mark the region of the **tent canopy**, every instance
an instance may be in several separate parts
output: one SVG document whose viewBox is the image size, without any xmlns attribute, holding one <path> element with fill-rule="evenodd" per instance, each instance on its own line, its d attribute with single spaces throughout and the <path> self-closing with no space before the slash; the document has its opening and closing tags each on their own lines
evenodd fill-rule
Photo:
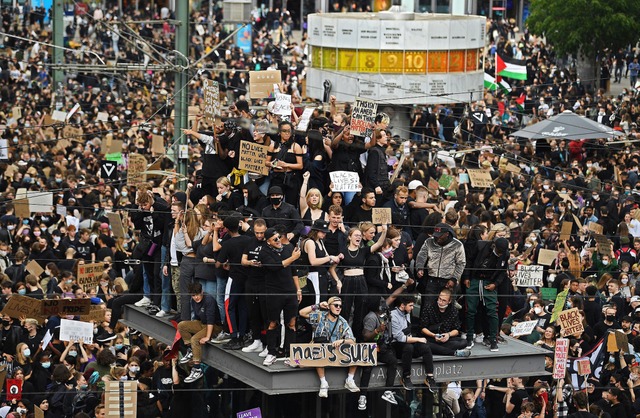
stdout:
<svg viewBox="0 0 640 418">
<path fill-rule="evenodd" d="M 625 135 L 622 132 L 616 131 L 609 127 L 601 124 L 588 118 L 578 115 L 570 111 L 564 111 L 562 113 L 513 133 L 513 136 L 531 139 L 553 138 L 569 140 L 595 139 L 617 137 Z"/>
</svg>

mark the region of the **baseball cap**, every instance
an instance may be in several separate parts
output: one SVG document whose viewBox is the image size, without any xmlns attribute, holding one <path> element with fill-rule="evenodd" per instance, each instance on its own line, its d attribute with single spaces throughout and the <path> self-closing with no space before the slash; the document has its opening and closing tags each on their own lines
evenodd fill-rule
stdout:
<svg viewBox="0 0 640 418">
<path fill-rule="evenodd" d="M 446 233 L 450 233 L 451 231 L 450 226 L 444 223 L 438 223 L 434 228 L 433 233 L 432 235 L 436 238 L 440 237 Z"/>
<path fill-rule="evenodd" d="M 496 250 L 502 254 L 503 254 L 508 251 L 509 247 L 509 241 L 505 238 L 498 238 L 495 242 L 495 246 Z"/>
<path fill-rule="evenodd" d="M 423 183 L 419 180 L 411 180 L 413 181 L 409 182 L 408 187 L 409 190 L 414 190 L 418 188 L 419 186 L 423 186 Z"/>
<path fill-rule="evenodd" d="M 630 303 L 639 302 L 640 302 L 640 296 L 636 296 L 638 295 L 634 296 L 630 299 Z"/>
</svg>

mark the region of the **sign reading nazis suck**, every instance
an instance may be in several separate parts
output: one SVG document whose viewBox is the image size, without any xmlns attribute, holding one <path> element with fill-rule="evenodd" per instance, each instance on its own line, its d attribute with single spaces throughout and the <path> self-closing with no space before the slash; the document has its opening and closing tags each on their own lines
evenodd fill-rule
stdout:
<svg viewBox="0 0 640 418">
<path fill-rule="evenodd" d="M 357 344 L 345 344 L 335 347 L 331 344 L 291 344 L 290 351 L 290 359 L 293 364 L 303 367 L 328 367 L 365 366 L 373 366 L 377 365 L 377 345 L 374 343 L 359 343 Z"/>
</svg>

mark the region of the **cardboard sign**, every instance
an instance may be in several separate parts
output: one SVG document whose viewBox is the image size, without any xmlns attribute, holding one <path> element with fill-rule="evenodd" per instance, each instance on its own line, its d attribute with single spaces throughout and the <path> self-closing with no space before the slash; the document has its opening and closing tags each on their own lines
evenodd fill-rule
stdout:
<svg viewBox="0 0 640 418">
<path fill-rule="evenodd" d="M 262 418 L 261 410 L 259 407 L 253 409 L 240 412 L 236 413 L 236 418 Z"/>
<path fill-rule="evenodd" d="M 42 301 L 42 315 L 47 317 L 61 314 L 66 315 L 74 315 L 72 316 L 87 315 L 91 313 L 91 300 L 87 298 L 82 298 L 80 299 L 48 299 Z"/>
<path fill-rule="evenodd" d="M 602 235 L 603 233 L 603 226 L 595 222 L 589 222 L 588 226 L 588 230 L 594 232 L 595 234 L 599 234 Z"/>
<path fill-rule="evenodd" d="M 434 178 L 430 178 L 427 186 L 428 190 L 435 192 L 438 192 L 439 190 L 439 184 Z"/>
<path fill-rule="evenodd" d="M 80 341 L 86 344 L 92 344 L 93 340 L 93 325 L 87 322 L 64 319 L 61 319 L 60 330 L 60 341 Z"/>
<path fill-rule="evenodd" d="M 571 236 L 571 232 L 573 227 L 573 223 L 571 222 L 564 221 L 562 224 L 561 233 L 560 231 L 559 240 L 561 241 L 565 241 L 570 240 Z"/>
<path fill-rule="evenodd" d="M 542 300 L 551 301 L 551 300 L 555 300 L 557 295 L 557 289 L 555 288 L 550 288 L 544 287 L 540 289 L 541 293 L 541 296 Z"/>
<path fill-rule="evenodd" d="M 607 339 L 607 352 L 620 352 L 629 353 L 628 336 L 623 332 L 619 330 L 609 332 Z"/>
<path fill-rule="evenodd" d="M 372 127 L 374 123 L 377 112 L 377 103 L 371 100 L 360 98 L 356 98 L 354 102 L 353 108 L 351 116 L 350 131 L 351 134 L 360 136 L 371 137 L 373 131 Z"/>
<path fill-rule="evenodd" d="M 287 117 L 291 115 L 291 95 L 276 93 L 275 96 L 276 98 L 272 112 L 274 114 L 282 116 Z"/>
<path fill-rule="evenodd" d="M 217 116 L 221 115 L 221 111 L 220 94 L 218 82 L 211 80 L 207 79 L 203 79 L 203 89 L 204 109 L 203 113 L 205 119 L 209 120 L 213 120 Z"/>
<path fill-rule="evenodd" d="M 106 155 L 107 154 L 114 154 L 116 153 L 121 154 L 122 152 L 123 141 L 115 139 L 111 141 L 111 143 L 107 149 Z"/>
<path fill-rule="evenodd" d="M 86 290 L 93 286 L 97 285 L 99 281 L 102 276 L 104 268 L 104 263 L 100 262 L 98 263 L 78 264 L 77 269 L 77 283 L 81 286 Z"/>
<path fill-rule="evenodd" d="M 516 276 L 517 286 L 522 287 L 538 287 L 543 286 L 543 266 L 539 265 L 525 265 L 519 264 L 517 268 Z"/>
<path fill-rule="evenodd" d="M 53 208 L 53 192 L 35 191 L 27 191 L 27 198 L 29 202 L 29 209 L 31 212 L 42 213 L 51 213 Z"/>
<path fill-rule="evenodd" d="M 0 370 L 0 389 L 4 387 L 6 377 L 7 373 L 7 370 L 5 366 L 3 366 Z"/>
<path fill-rule="evenodd" d="M 564 332 L 564 336 L 570 336 L 576 334 L 580 334 L 584 332 L 584 328 L 580 314 L 578 308 L 574 308 L 567 310 L 565 310 L 559 313 L 558 318 L 561 328 Z"/>
<path fill-rule="evenodd" d="M 332 192 L 359 192 L 361 189 L 360 185 L 360 181 L 358 173 L 354 172 L 344 171 L 334 171 L 330 173 L 330 177 L 333 184 Z"/>
<path fill-rule="evenodd" d="M 19 218 L 28 218 L 31 216 L 31 212 L 29 206 L 29 202 L 27 198 L 23 198 L 19 199 L 15 199 L 13 202 L 15 211 L 15 215 Z"/>
<path fill-rule="evenodd" d="M 585 358 L 586 359 L 581 359 L 577 360 L 577 363 L 578 375 L 585 376 L 587 376 L 591 374 L 591 363 L 589 359 Z"/>
<path fill-rule="evenodd" d="M 9 299 L 6 305 L 2 310 L 2 314 L 9 316 L 12 318 L 17 319 L 23 317 L 36 319 L 40 324 L 44 323 L 44 319 L 41 315 L 41 301 L 30 297 L 14 294 Z"/>
<path fill-rule="evenodd" d="M 610 240 L 606 238 L 606 236 L 599 234 L 595 234 L 594 236 L 597 243 L 597 249 L 599 254 L 604 255 L 610 255 L 612 250 L 612 244 Z"/>
<path fill-rule="evenodd" d="M 138 391 L 137 386 L 137 381 L 109 381 L 105 383 L 105 396 L 104 403 L 106 407 L 106 417 L 121 418 L 135 418 L 137 411 L 137 395 Z"/>
<path fill-rule="evenodd" d="M 516 337 L 530 335 L 535 328 L 538 323 L 539 322 L 536 320 L 521 322 L 511 328 L 511 336 Z"/>
<path fill-rule="evenodd" d="M 372 208 L 372 222 L 376 225 L 392 225 L 392 213 L 391 208 Z"/>
<path fill-rule="evenodd" d="M 311 116 L 313 113 L 314 108 L 305 108 L 299 120 L 297 125 L 296 130 L 301 131 L 306 131 L 308 127 L 310 120 Z"/>
<path fill-rule="evenodd" d="M 28 272 L 34 275 L 39 279 L 40 275 L 44 272 L 44 270 L 37 261 L 33 260 L 31 260 L 25 267 Z"/>
<path fill-rule="evenodd" d="M 80 315 L 80 321 L 101 323 L 105 321 L 105 314 L 106 310 L 102 306 L 96 305 L 90 305 L 90 313 L 87 315 Z"/>
<path fill-rule="evenodd" d="M 544 265 L 546 266 L 550 266 L 557 257 L 558 253 L 556 250 L 540 249 L 538 255 L 538 264 Z"/>
<path fill-rule="evenodd" d="M 520 174 L 521 170 L 521 168 L 511 163 L 507 163 L 505 167 L 505 170 L 511 172 L 515 174 Z"/>
<path fill-rule="evenodd" d="M 6 379 L 6 387 L 7 393 L 6 400 L 11 401 L 15 400 L 17 401 L 21 400 L 22 386 L 23 381 L 18 379 Z"/>
<path fill-rule="evenodd" d="M 160 135 L 152 135 L 152 138 L 151 151 L 156 154 L 164 154 L 165 152 L 164 138 Z"/>
<path fill-rule="evenodd" d="M 239 160 L 239 169 L 254 173 L 265 175 L 269 174 L 268 168 L 265 164 L 266 158 L 267 158 L 268 146 L 258 144 L 247 141 L 241 141 L 240 145 Z"/>
<path fill-rule="evenodd" d="M 553 373 L 553 379 L 561 379 L 565 377 L 567 364 L 569 341 L 567 338 L 560 338 L 556 340 Z"/>
<path fill-rule="evenodd" d="M 281 72 L 278 70 L 268 70 L 264 71 L 249 71 L 249 91 L 251 99 L 257 99 L 274 97 L 274 84 L 278 84 L 281 83 Z"/>
<path fill-rule="evenodd" d="M 146 170 L 147 164 L 147 160 L 143 155 L 135 153 L 131 153 L 129 156 L 127 178 L 127 186 L 134 186 L 146 182 L 146 174 L 142 174 Z"/>
<path fill-rule="evenodd" d="M 109 222 L 111 230 L 116 238 L 125 238 L 125 229 L 121 219 L 120 215 L 116 213 L 108 213 L 107 215 Z"/>
<path fill-rule="evenodd" d="M 83 129 L 78 127 L 75 127 L 70 125 L 66 125 L 63 129 L 63 136 L 67 139 L 73 141 L 80 142 L 84 142 L 84 136 Z"/>
<path fill-rule="evenodd" d="M 292 363 L 302 367 L 326 367 L 369 366 L 373 366 L 377 365 L 377 349 L 375 343 L 358 343 L 356 344 L 343 344 L 334 348 L 332 344 L 291 344 L 290 351 L 290 358 Z"/>
<path fill-rule="evenodd" d="M 12 115 L 15 120 L 21 119 L 22 117 L 22 111 L 21 107 L 17 106 L 13 107 L 12 108 Z"/>
<path fill-rule="evenodd" d="M 481 188 L 491 188 L 493 185 L 493 180 L 489 171 L 478 169 L 467 169 L 470 179 L 472 187 Z"/>
</svg>

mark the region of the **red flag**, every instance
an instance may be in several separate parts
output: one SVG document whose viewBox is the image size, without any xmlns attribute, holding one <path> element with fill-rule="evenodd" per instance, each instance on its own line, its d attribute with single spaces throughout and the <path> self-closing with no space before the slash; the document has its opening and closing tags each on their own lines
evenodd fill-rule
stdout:
<svg viewBox="0 0 640 418">
<path fill-rule="evenodd" d="M 14 379 L 6 379 L 7 395 L 7 401 L 17 400 L 15 401 L 21 400 L 22 380 Z"/>
<path fill-rule="evenodd" d="M 170 347 L 170 349 L 168 353 L 164 355 L 163 359 L 168 360 L 170 360 L 176 357 L 178 353 L 180 344 L 179 343 L 181 339 L 181 336 L 179 331 L 178 330 L 178 325 L 176 321 L 172 320 L 171 322 L 175 329 L 176 329 L 176 333 L 174 337 L 174 339 Z"/>
<path fill-rule="evenodd" d="M 497 79 L 499 74 L 507 68 L 507 67 L 504 61 L 497 52 L 496 55 L 496 79 Z"/>
<path fill-rule="evenodd" d="M 500 116 L 503 116 L 505 112 L 505 107 L 504 102 L 500 101 L 499 103 L 498 101 L 498 109 Z"/>
<path fill-rule="evenodd" d="M 516 99 L 516 103 L 521 107 L 524 107 L 524 104 L 526 97 L 525 93 L 523 93 Z"/>
</svg>

